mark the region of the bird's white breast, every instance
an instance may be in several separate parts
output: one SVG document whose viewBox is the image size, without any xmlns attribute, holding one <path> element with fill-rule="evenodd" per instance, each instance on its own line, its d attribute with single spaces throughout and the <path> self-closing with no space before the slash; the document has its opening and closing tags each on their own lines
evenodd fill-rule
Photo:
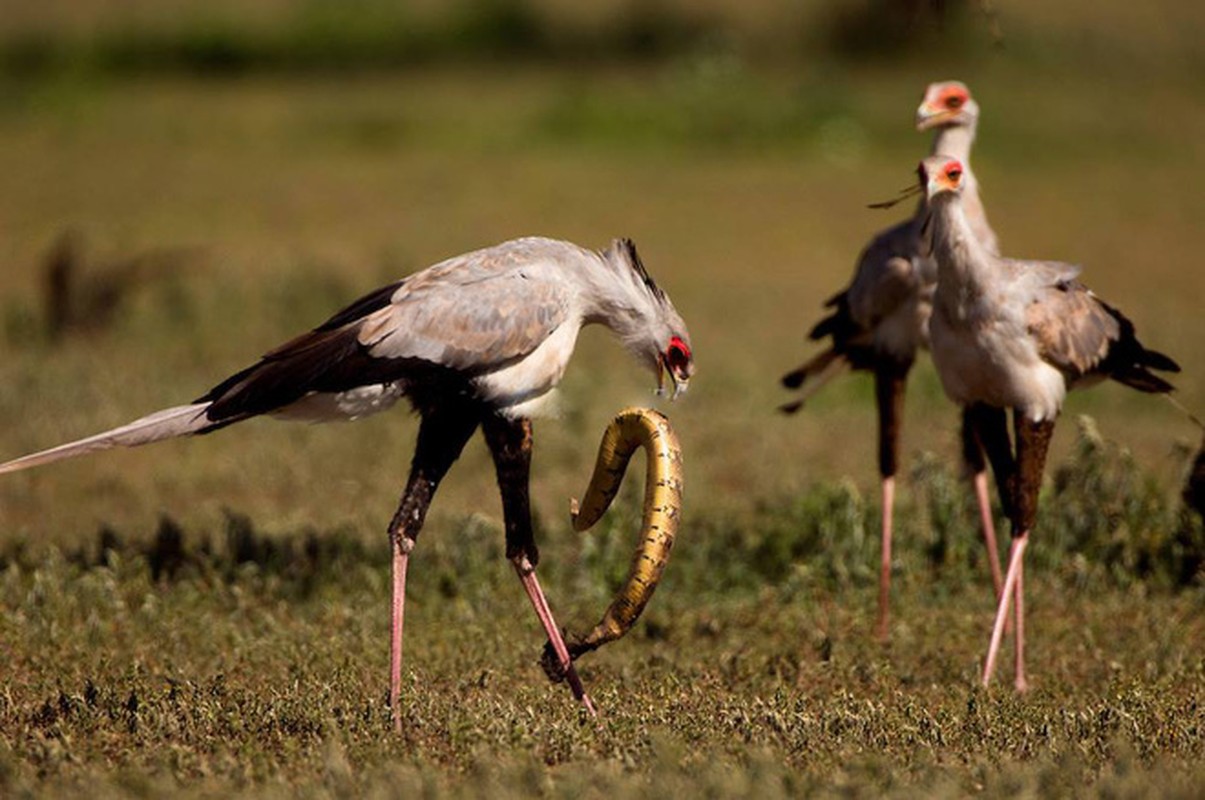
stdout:
<svg viewBox="0 0 1205 800">
<path fill-rule="evenodd" d="M 475 378 L 473 383 L 479 398 L 510 416 L 530 416 L 542 410 L 550 394 L 563 377 L 574 348 L 580 325 L 573 319 L 560 326 L 531 353 L 503 368 Z"/>
<path fill-rule="evenodd" d="M 1067 390 L 1065 378 L 1061 372 L 1043 360 L 1034 341 L 1029 335 L 1023 318 L 1003 306 L 974 309 L 968 314 L 951 314 L 941 302 L 941 287 L 930 325 L 931 352 L 945 391 L 952 400 L 963 405 L 982 403 L 997 407 L 1018 409 L 1029 419 L 1036 421 L 1054 419 L 1059 413 Z"/>
</svg>

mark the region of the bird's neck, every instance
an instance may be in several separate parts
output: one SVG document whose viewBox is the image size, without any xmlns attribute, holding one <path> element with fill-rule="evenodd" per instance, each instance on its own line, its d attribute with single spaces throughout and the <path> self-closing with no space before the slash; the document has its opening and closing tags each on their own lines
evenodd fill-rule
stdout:
<svg viewBox="0 0 1205 800">
<path fill-rule="evenodd" d="M 950 125 L 940 128 L 934 137 L 930 155 L 946 156 L 958 159 L 963 165 L 964 169 L 969 169 L 969 160 L 976 133 L 976 127 L 973 123 L 968 125 Z"/>
<path fill-rule="evenodd" d="M 938 265 L 938 280 L 939 292 L 943 291 L 961 294 L 981 294 L 986 290 L 992 279 L 994 263 L 992 254 L 979 239 L 968 220 L 962 197 L 953 193 L 944 193 L 930 200 L 932 254 Z"/>
<path fill-rule="evenodd" d="M 996 235 L 987 218 L 986 210 L 980 197 L 978 183 L 970 163 L 971 150 L 975 139 L 976 128 L 974 122 L 968 125 L 948 126 L 940 129 L 934 138 L 932 154 L 958 158 L 963 168 L 961 203 L 967 219 L 977 239 L 993 252 L 998 254 L 998 243 Z"/>
<path fill-rule="evenodd" d="M 583 324 L 603 324 L 624 340 L 643 330 L 653 314 L 652 306 L 655 301 L 638 276 L 626 264 L 601 256 L 596 264 L 592 264 L 580 273 Z"/>
</svg>

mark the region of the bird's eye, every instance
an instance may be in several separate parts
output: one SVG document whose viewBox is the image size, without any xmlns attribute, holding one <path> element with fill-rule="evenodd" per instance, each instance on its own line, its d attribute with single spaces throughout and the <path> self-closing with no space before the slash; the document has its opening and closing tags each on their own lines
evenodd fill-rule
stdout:
<svg viewBox="0 0 1205 800">
<path fill-rule="evenodd" d="M 962 170 L 957 167 L 949 167 L 946 172 L 947 178 L 953 183 L 957 183 L 962 175 Z"/>
<path fill-rule="evenodd" d="M 956 110 L 960 108 L 964 105 L 966 98 L 959 95 L 952 95 L 946 99 L 946 107 L 952 110 Z"/>
<path fill-rule="evenodd" d="M 672 337 L 666 352 L 666 360 L 670 368 L 679 370 L 685 367 L 689 362 L 691 358 L 690 349 L 680 337 Z"/>
</svg>

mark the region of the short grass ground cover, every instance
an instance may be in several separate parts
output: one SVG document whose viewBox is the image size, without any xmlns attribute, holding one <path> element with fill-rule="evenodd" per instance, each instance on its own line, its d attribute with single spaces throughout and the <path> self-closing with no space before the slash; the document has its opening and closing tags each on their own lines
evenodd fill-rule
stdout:
<svg viewBox="0 0 1205 800">
<path fill-rule="evenodd" d="M 1182 568 L 1203 553 L 1201 523 L 1169 500 L 1146 494 L 1144 508 L 1134 510 L 1127 454 L 1085 435 L 1077 460 L 1062 466 L 1046 502 L 1052 535 L 1034 549 L 1029 622 L 1034 690 L 1022 699 L 1005 684 L 984 692 L 977 676 L 993 602 L 966 498 L 942 500 L 958 480 L 922 459 L 914 479 L 926 500 L 904 506 L 892 644 L 884 648 L 873 639 L 875 513 L 849 484 L 820 487 L 802 498 L 687 527 L 658 600 L 629 638 L 582 662 L 583 674 L 604 714 L 592 722 L 538 669 L 539 632 L 503 558 L 498 520 L 474 515 L 427 531 L 415 565 L 408 626 L 404 734 L 390 735 L 385 687 L 388 568 L 386 548 L 359 531 L 302 531 L 276 538 L 233 511 L 218 531 L 184 530 L 167 518 L 153 531 L 103 530 L 74 552 L 15 543 L 4 553 L 0 584 L 7 663 L 0 707 L 0 779 L 7 791 L 125 794 L 185 789 L 202 794 L 270 790 L 319 796 L 366 792 L 460 794 L 630 795 L 671 786 L 723 794 L 864 793 L 1011 796 L 1017 792 L 1190 797 L 1201 774 L 1204 677 L 1201 577 Z M 546 524 L 544 578 L 568 626 L 584 630 L 623 574 L 639 500 L 633 490 L 598 538 L 574 539 L 561 522 Z M 1106 513 L 1105 535 L 1077 541 L 1075 518 L 1052 507 L 1089 508 Z M 926 534 L 943 513 L 945 534 Z M 1129 567 L 1142 562 L 1161 565 L 1144 574 Z"/>
</svg>

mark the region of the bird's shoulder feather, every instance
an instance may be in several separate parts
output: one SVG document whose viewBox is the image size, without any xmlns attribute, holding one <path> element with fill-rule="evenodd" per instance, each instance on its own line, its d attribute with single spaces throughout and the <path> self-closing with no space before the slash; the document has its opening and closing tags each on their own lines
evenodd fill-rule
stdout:
<svg viewBox="0 0 1205 800">
<path fill-rule="evenodd" d="M 1081 376 L 1092 371 L 1105 360 L 1111 348 L 1121 337 L 1121 325 L 1118 316 L 1087 287 L 1075 278 L 1081 270 L 1078 266 L 1056 262 L 1014 262 L 1021 269 L 1028 269 L 1035 280 L 1030 301 L 1026 307 L 1026 326 L 1045 360 L 1068 375 Z"/>
</svg>

